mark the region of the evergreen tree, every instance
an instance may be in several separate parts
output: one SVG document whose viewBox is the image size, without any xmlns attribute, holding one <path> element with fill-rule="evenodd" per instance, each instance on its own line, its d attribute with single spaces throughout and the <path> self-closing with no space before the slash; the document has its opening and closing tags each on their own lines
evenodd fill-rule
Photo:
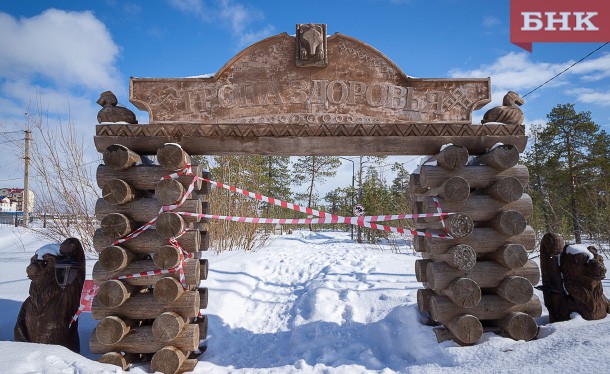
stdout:
<svg viewBox="0 0 610 374">
<path fill-rule="evenodd" d="M 409 172 L 405 169 L 404 165 L 400 163 L 395 163 L 392 167 L 392 171 L 396 173 L 396 177 L 393 179 L 392 184 L 390 188 L 391 193 L 393 202 L 395 206 L 400 207 L 408 206 L 410 198 L 409 187 L 409 180 L 410 176 Z"/>
<path fill-rule="evenodd" d="M 267 196 L 286 201 L 290 200 L 292 196 L 292 192 L 290 188 L 291 182 L 290 167 L 290 157 L 286 156 L 260 156 L 264 167 L 262 178 L 262 185 L 257 191 Z M 263 203 L 264 217 L 281 218 L 291 217 L 293 213 L 286 209 L 272 204 Z"/>
<path fill-rule="evenodd" d="M 314 202 L 315 190 L 316 184 L 321 183 L 327 179 L 336 175 L 336 170 L 341 164 L 339 157 L 313 156 L 302 156 L 297 159 L 297 161 L 293 166 L 293 180 L 300 185 L 306 183 L 307 187 L 305 195 L 307 198 L 307 206 L 311 207 Z M 309 225 L 310 230 L 314 231 L 312 225 Z"/>
<path fill-rule="evenodd" d="M 306 193 L 308 206 L 312 206 L 316 184 L 324 182 L 327 179 L 336 175 L 336 170 L 341 164 L 339 157 L 312 156 L 302 156 L 297 159 L 297 161 L 293 166 L 293 180 L 300 185 L 306 183 L 307 187 Z"/>
<path fill-rule="evenodd" d="M 609 141 L 607 134 L 599 131 L 599 126 L 594 123 L 589 112 L 576 112 L 573 104 L 561 104 L 554 107 L 547 116 L 548 122 L 546 127 L 533 127 L 532 132 L 533 146 L 526 154 L 526 162 L 530 171 L 530 186 L 529 191 L 534 201 L 534 225 L 541 215 L 543 223 L 537 228 L 557 232 L 567 236 L 573 235 L 576 242 L 581 244 L 583 231 L 592 234 L 599 219 L 599 204 L 604 202 L 602 197 L 607 189 L 605 185 L 607 177 Z M 597 211 L 597 218 L 593 219 Z"/>
</svg>

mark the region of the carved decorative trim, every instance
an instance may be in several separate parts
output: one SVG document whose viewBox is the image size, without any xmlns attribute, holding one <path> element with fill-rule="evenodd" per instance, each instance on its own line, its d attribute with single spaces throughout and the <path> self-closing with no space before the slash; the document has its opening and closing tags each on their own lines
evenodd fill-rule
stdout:
<svg viewBox="0 0 610 374">
<path fill-rule="evenodd" d="M 461 136 L 467 137 L 476 136 L 525 136 L 525 127 L 520 125 L 477 125 L 455 124 L 284 124 L 271 126 L 267 124 L 157 124 L 140 125 L 114 124 L 112 125 L 97 125 L 96 130 L 96 136 L 130 137 L 169 137 L 174 138 L 187 137 L 242 137 L 246 138 L 265 137 L 302 137 L 306 136 L 325 137 L 414 137 Z"/>
</svg>

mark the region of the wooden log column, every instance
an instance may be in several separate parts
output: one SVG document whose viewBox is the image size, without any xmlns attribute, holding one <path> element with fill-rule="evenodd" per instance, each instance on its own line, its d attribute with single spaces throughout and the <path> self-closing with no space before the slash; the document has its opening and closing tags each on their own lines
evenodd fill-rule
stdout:
<svg viewBox="0 0 610 374">
<path fill-rule="evenodd" d="M 415 213 L 434 213 L 438 209 L 432 197 L 436 195 L 443 212 L 452 213 L 445 221 L 444 231 L 453 237 L 449 240 L 432 237 L 418 237 L 414 239 L 415 250 L 421 253 L 423 258 L 415 263 L 416 278 L 427 288 L 419 290 L 417 299 L 419 310 L 430 314 L 433 320 L 444 325 L 450 335 L 461 344 L 472 344 L 480 337 L 482 330 L 480 319 L 500 328 L 506 336 L 519 340 L 532 340 L 538 331 L 534 318 L 539 315 L 540 301 L 533 294 L 533 286 L 540 280 L 540 272 L 537 265 L 528 259 L 528 251 L 534 250 L 535 238 L 533 229 L 527 225 L 527 219 L 532 213 L 532 199 L 523 192 L 529 177 L 526 166 L 518 165 L 519 149 L 509 144 L 500 144 L 485 153 L 475 154 L 468 164 L 453 168 L 441 165 L 424 164 L 420 168 L 420 173 L 410 177 L 410 189 Z M 458 179 L 468 184 L 469 192 L 464 199 L 452 198 L 458 195 L 444 192 L 447 186 L 458 186 Z M 429 233 L 436 233 L 442 227 L 438 219 L 421 219 L 415 225 Z M 440 159 L 440 152 L 434 159 Z"/>
<path fill-rule="evenodd" d="M 94 266 L 93 275 L 94 283 L 100 286 L 92 305 L 93 317 L 100 320 L 90 340 L 91 352 L 104 353 L 99 362 L 111 363 L 125 369 L 137 354 L 152 353 L 151 369 L 165 373 L 175 373 L 193 369 L 197 361 L 187 359 L 190 352 L 198 349 L 200 333 L 207 335 L 207 319 L 200 315 L 200 309 L 207 306 L 208 295 L 207 288 L 198 288 L 200 280 L 207 278 L 208 261 L 196 258 L 181 262 L 181 251 L 169 243 L 169 239 L 179 235 L 177 242 L 184 251 L 195 254 L 207 248 L 209 241 L 207 232 L 194 227 L 200 218 L 188 216 L 182 217 L 171 212 L 159 213 L 162 206 L 180 203 L 183 198 L 188 198 L 177 210 L 198 214 L 209 211 L 209 203 L 203 199 L 209 194 L 209 185 L 193 178 L 210 175 L 199 165 L 191 165 L 191 157 L 175 144 L 164 145 L 157 154 L 161 165 L 154 165 L 122 144 L 113 144 L 104 151 L 104 164 L 97 168 L 97 183 L 102 189 L 102 198 L 96 204 L 96 215 L 101 221 L 101 228 L 95 232 L 93 239 L 94 247 L 99 253 L 99 260 Z M 120 242 L 116 240 L 125 237 L 153 218 L 157 219 L 155 228 L 144 229 L 137 237 Z M 191 167 L 192 175 L 183 175 L 175 179 L 162 179 L 168 174 L 187 165 Z M 196 195 L 184 196 L 193 182 Z M 179 280 L 181 270 L 185 275 L 186 289 Z"/>
</svg>

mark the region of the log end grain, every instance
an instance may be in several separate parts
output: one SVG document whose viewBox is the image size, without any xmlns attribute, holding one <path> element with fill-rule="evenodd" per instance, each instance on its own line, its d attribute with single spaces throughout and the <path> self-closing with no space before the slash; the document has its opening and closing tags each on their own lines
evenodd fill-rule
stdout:
<svg viewBox="0 0 610 374">
<path fill-rule="evenodd" d="M 472 247 L 468 245 L 460 244 L 449 249 L 448 253 L 451 253 L 452 257 L 452 265 L 460 270 L 469 270 L 473 268 L 476 264 L 476 253 Z"/>
<path fill-rule="evenodd" d="M 167 342 L 177 338 L 182 331 L 186 323 L 185 319 L 178 314 L 174 312 L 164 312 L 155 319 L 152 326 L 152 331 L 155 338 L 156 339 L 163 342 Z"/>
<path fill-rule="evenodd" d="M 472 234 L 474 227 L 474 223 L 471 217 L 466 214 L 462 213 L 456 213 L 448 216 L 444 219 L 447 231 L 452 237 L 457 238 L 462 238 L 467 237 Z"/>
<path fill-rule="evenodd" d="M 515 304 L 523 304 L 529 302 L 533 295 L 533 286 L 526 278 L 518 276 L 510 276 L 503 280 L 496 289 L 496 292 L 499 296 L 508 301 Z"/>
<path fill-rule="evenodd" d="M 446 170 L 454 170 L 459 169 L 465 166 L 468 161 L 469 155 L 468 151 L 465 147 L 461 146 L 453 145 L 448 145 L 433 158 L 437 160 L 438 166 Z"/>
<path fill-rule="evenodd" d="M 164 205 L 169 205 L 176 204 L 181 201 L 183 197 L 185 192 L 185 188 L 181 183 L 174 179 L 162 179 L 157 185 L 155 189 L 155 197 Z"/>
<path fill-rule="evenodd" d="M 105 345 L 110 345 L 115 344 L 121 341 L 122 339 L 130 330 L 129 326 L 121 318 L 114 316 L 108 316 L 101 320 L 95 330 L 97 340 L 101 343 Z"/>
<path fill-rule="evenodd" d="M 185 230 L 186 226 L 185 222 L 183 217 L 173 212 L 164 212 L 160 214 L 159 213 L 156 223 L 155 222 L 157 233 L 163 237 L 169 239 L 178 236 Z"/>
<path fill-rule="evenodd" d="M 102 198 L 110 205 L 123 205 L 133 200 L 137 195 L 136 191 L 128 183 L 123 180 L 119 179 L 113 179 L 104 184 L 102 191 Z"/>
<path fill-rule="evenodd" d="M 445 199 L 451 201 L 464 201 L 469 197 L 470 193 L 470 185 L 464 178 L 457 176 L 450 178 L 442 184 L 439 195 Z"/>
<path fill-rule="evenodd" d="M 157 154 L 157 160 L 161 166 L 165 169 L 169 171 L 174 171 L 184 169 L 186 166 L 191 164 L 191 160 L 189 155 L 177 144 L 167 143 L 158 149 Z"/>
<path fill-rule="evenodd" d="M 133 222 L 130 218 L 123 214 L 119 213 L 112 213 L 105 216 L 101 221 L 100 227 L 105 236 L 109 238 L 115 239 L 123 237 L 127 235 L 133 231 L 135 227 Z"/>
<path fill-rule="evenodd" d="M 155 353 L 151 361 L 151 369 L 156 372 L 160 372 L 164 374 L 173 374 L 177 373 L 180 368 L 185 361 L 186 357 L 184 353 L 176 347 L 171 346 L 167 346 L 162 348 L 162 349 Z"/>
<path fill-rule="evenodd" d="M 458 306 L 462 308 L 471 308 L 477 306 L 481 300 L 481 289 L 476 282 L 468 278 L 457 278 L 450 283 L 446 290 L 444 290 L 445 295 L 450 299 Z"/>
<path fill-rule="evenodd" d="M 166 245 L 156 249 L 153 255 L 153 261 L 156 266 L 161 269 L 171 269 L 175 268 L 179 266 L 181 261 L 181 250 L 171 245 Z"/>
<path fill-rule="evenodd" d="M 472 315 L 464 314 L 465 315 L 458 316 L 454 318 L 445 325 L 455 338 L 465 344 L 474 344 L 479 340 L 483 332 L 483 328 L 479 319 Z"/>
<path fill-rule="evenodd" d="M 513 236 L 521 234 L 526 229 L 527 225 L 527 221 L 524 215 L 520 212 L 513 210 L 506 210 L 498 213 L 491 222 L 491 226 L 497 231 L 502 234 L 508 236 Z"/>
<path fill-rule="evenodd" d="M 527 314 L 519 312 L 514 312 L 502 318 L 501 320 L 497 321 L 497 325 L 503 330 L 506 335 L 515 340 L 521 340 L 528 341 L 534 339 L 538 332 L 538 327 L 533 317 Z"/>
<path fill-rule="evenodd" d="M 507 244 L 500 248 L 499 250 L 492 254 L 493 258 L 502 265 L 510 269 L 516 269 L 525 266 L 528 260 L 528 256 L 527 251 L 523 245 L 519 244 Z"/>
<path fill-rule="evenodd" d="M 418 289 L 417 292 L 417 302 L 419 311 L 423 313 L 431 311 L 430 310 L 430 301 L 431 297 L 435 295 L 435 291 L 428 289 Z"/>
<path fill-rule="evenodd" d="M 134 164 L 141 161 L 140 156 L 126 147 L 122 145 L 118 144 L 114 144 L 107 147 L 103 154 L 103 158 L 104 164 L 110 167 L 115 170 L 125 170 Z"/>
<path fill-rule="evenodd" d="M 517 164 L 519 160 L 519 150 L 514 145 L 506 144 L 502 144 L 492 149 L 486 153 L 480 156 L 475 160 L 475 164 L 485 164 L 497 170 L 505 170 L 511 168 Z"/>
<path fill-rule="evenodd" d="M 131 293 L 131 287 L 119 280 L 109 280 L 101 284 L 95 297 L 100 304 L 108 308 L 115 308 L 121 305 L 130 297 Z"/>
<path fill-rule="evenodd" d="M 524 192 L 524 188 L 518 178 L 508 176 L 510 177 L 505 177 L 498 180 L 491 186 L 486 190 L 487 194 L 493 197 L 497 200 L 507 203 L 518 200 L 522 196 Z"/>
<path fill-rule="evenodd" d="M 155 283 L 153 293 L 154 297 L 158 302 L 163 303 L 169 303 L 174 301 L 178 299 L 184 292 L 182 285 L 179 281 L 171 277 L 164 277 Z"/>
<path fill-rule="evenodd" d="M 101 356 L 97 361 L 101 363 L 114 365 L 119 367 L 123 370 L 127 370 L 129 368 L 130 360 L 128 360 L 129 355 L 124 355 L 119 352 L 110 352 Z"/>
<path fill-rule="evenodd" d="M 102 251 L 99 255 L 98 261 L 100 265 L 104 270 L 113 272 L 118 271 L 126 267 L 129 263 L 134 257 L 134 254 L 130 251 L 123 248 L 119 246 L 109 246 Z"/>
</svg>

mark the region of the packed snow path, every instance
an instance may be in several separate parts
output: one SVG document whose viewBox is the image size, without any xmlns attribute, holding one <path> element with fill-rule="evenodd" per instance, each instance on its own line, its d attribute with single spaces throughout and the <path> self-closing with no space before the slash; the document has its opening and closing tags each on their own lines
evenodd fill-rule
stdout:
<svg viewBox="0 0 610 374">
<path fill-rule="evenodd" d="M 398 254 L 388 245 L 359 245 L 352 242 L 348 233 L 297 231 L 292 235 L 273 236 L 264 247 L 252 252 L 228 251 L 221 254 L 205 253 L 210 262 L 209 277 L 201 285 L 209 288 L 209 304 L 206 313 L 209 317 L 208 349 L 201 357 L 195 373 L 313 373 L 399 372 L 404 373 L 503 373 L 610 372 L 610 317 L 600 321 L 585 321 L 578 316 L 568 322 L 549 324 L 546 309 L 538 320 L 541 325 L 538 339 L 530 342 L 515 341 L 486 332 L 476 346 L 460 347 L 452 342 L 437 343 L 432 327 L 423 324 L 416 305 L 416 290 L 421 287 L 414 277 L 414 263 L 419 257 L 403 242 Z M 117 373 L 116 367 L 93 362 L 98 357 L 89 352 L 88 340 L 96 323 L 89 314 L 80 315 L 81 357 L 61 347 L 11 342 L 14 324 L 22 301 L 27 297 L 29 284 L 25 274 L 25 268 L 34 252 L 48 242 L 38 240 L 22 229 L 0 228 L 0 305 L 4 308 L 0 322 L 0 363 L 7 373 Z M 149 366 L 135 366 L 130 372 L 139 374 L 146 372 Z M 610 292 L 610 283 L 604 280 L 606 295 Z M 87 261 L 90 274 L 94 259 Z"/>
</svg>

